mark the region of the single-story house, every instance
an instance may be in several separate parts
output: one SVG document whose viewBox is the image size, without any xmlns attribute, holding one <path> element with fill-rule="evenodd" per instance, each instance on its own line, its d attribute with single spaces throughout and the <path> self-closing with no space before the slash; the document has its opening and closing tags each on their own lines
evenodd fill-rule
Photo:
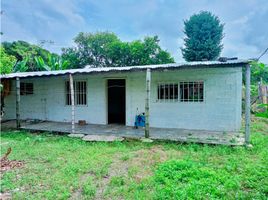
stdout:
<svg viewBox="0 0 268 200">
<path fill-rule="evenodd" d="M 18 111 L 20 120 L 33 119 L 62 122 L 71 122 L 73 118 L 71 112 L 72 104 L 70 80 L 72 74 L 74 103 L 75 121 L 84 120 L 90 124 L 106 124 L 115 123 L 127 126 L 134 126 L 136 114 L 145 113 L 146 98 L 149 99 L 148 110 L 150 127 L 161 128 L 171 128 L 216 131 L 239 131 L 241 127 L 242 99 L 242 68 L 248 66 L 248 60 L 230 60 L 225 62 L 215 61 L 207 61 L 139 66 L 96 68 L 88 66 L 81 69 L 76 69 L 53 71 L 46 71 L 15 73 L 0 76 L 1 80 L 9 83 L 9 93 L 5 96 L 4 119 L 16 119 L 16 107 Z M 146 89 L 146 76 L 150 68 L 150 87 Z M 20 90 L 16 97 L 16 79 Z M 16 99 L 19 100 L 16 106 Z"/>
</svg>

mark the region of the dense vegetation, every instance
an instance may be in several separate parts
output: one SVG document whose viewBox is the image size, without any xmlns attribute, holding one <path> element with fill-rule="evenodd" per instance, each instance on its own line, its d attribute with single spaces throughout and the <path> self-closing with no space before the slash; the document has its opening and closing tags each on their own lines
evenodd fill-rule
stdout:
<svg viewBox="0 0 268 200">
<path fill-rule="evenodd" d="M 182 50 L 183 58 L 187 61 L 217 60 L 223 47 L 221 43 L 223 36 L 223 29 L 224 25 L 220 22 L 219 18 L 211 13 L 206 11 L 203 11 L 199 13 L 192 15 L 188 20 L 184 21 L 184 31 L 185 35 L 184 44 L 185 47 Z"/>
<path fill-rule="evenodd" d="M 268 84 L 268 65 L 263 63 L 257 62 L 256 61 L 251 63 L 251 73 L 252 71 L 251 78 L 251 83 L 256 84 L 259 82 L 263 82 Z"/>
<path fill-rule="evenodd" d="M 82 68 L 86 65 L 90 65 L 93 67 L 116 67 L 138 65 L 172 63 L 174 60 L 169 53 L 161 48 L 159 44 L 159 40 L 157 36 L 151 37 L 145 37 L 144 40 L 138 40 L 131 42 L 122 42 L 114 33 L 104 32 L 98 32 L 96 33 L 79 33 L 75 38 L 76 47 L 64 48 L 62 50 L 62 55 L 58 55 L 47 50 L 41 47 L 24 41 L 4 42 L 1 45 L 1 56 L 0 67 L 1 74 L 6 73 L 31 71 L 54 70 L 58 70 L 72 68 Z"/>
<path fill-rule="evenodd" d="M 6 53 L 4 48 L 1 45 L 0 49 L 0 53 L 1 57 L 0 62 L 0 74 L 2 74 L 11 73 L 14 65 L 15 65 L 16 61 L 16 57 L 12 55 L 10 55 Z"/>
<path fill-rule="evenodd" d="M 7 54 L 16 58 L 16 65 L 12 66 L 11 71 L 37 71 L 44 70 L 43 68 L 39 68 L 35 60 L 36 57 L 41 57 L 46 63 L 48 60 L 49 56 L 53 55 L 54 56 L 58 56 L 58 55 L 50 53 L 49 51 L 42 48 L 36 45 L 23 41 L 16 41 L 12 42 L 3 42 L 1 46 L 2 46 Z"/>
<path fill-rule="evenodd" d="M 208 145 L 157 142 L 151 144 L 134 141 L 107 143 L 91 143 L 71 138 L 49 134 L 33 134 L 26 132 L 1 132 L 1 155 L 5 152 L 9 146 L 13 149 L 9 159 L 24 160 L 24 166 L 4 173 L 1 182 L 1 192 L 11 192 L 14 199 L 66 199 L 70 197 L 74 199 L 201 199 L 267 199 L 268 191 L 268 126 L 267 122 L 259 119 L 254 119 L 251 129 L 252 133 L 251 141 L 253 148 Z"/>
<path fill-rule="evenodd" d="M 83 67 L 86 65 L 90 65 L 94 67 L 110 67 L 131 66 L 136 65 L 159 64 L 171 63 L 175 61 L 168 52 L 161 49 L 159 45 L 159 40 L 157 36 L 151 37 L 145 37 L 143 41 L 138 40 L 131 42 L 122 42 L 114 33 L 104 32 L 98 32 L 94 34 L 90 33 L 79 33 L 75 38 L 76 47 L 63 49 L 62 57 L 70 62 L 73 67 L 78 68 Z"/>
</svg>

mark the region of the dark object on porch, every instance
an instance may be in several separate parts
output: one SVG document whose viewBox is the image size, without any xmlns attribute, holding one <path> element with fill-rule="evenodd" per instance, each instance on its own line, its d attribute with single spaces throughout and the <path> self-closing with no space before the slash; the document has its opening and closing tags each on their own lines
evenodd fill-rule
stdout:
<svg viewBox="0 0 268 200">
<path fill-rule="evenodd" d="M 136 115 L 135 120 L 135 125 L 134 125 L 136 129 L 139 127 L 145 127 L 145 115 L 143 112 L 142 114 Z"/>
<path fill-rule="evenodd" d="M 86 121 L 84 120 L 78 120 L 78 124 L 81 126 L 82 126 L 86 125 Z"/>
</svg>

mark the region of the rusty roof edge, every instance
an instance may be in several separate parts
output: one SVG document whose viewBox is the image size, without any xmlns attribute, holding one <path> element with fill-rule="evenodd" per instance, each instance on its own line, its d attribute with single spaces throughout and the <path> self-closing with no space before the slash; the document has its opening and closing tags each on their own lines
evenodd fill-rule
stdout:
<svg viewBox="0 0 268 200">
<path fill-rule="evenodd" d="M 219 66 L 226 67 L 242 66 L 247 64 L 251 61 L 249 60 L 231 60 L 226 62 L 214 61 L 203 61 L 195 62 L 173 63 L 168 64 L 146 65 L 135 66 L 115 67 L 101 67 L 97 68 L 85 66 L 85 68 L 73 69 L 64 70 L 50 71 L 46 71 L 24 72 L 20 72 L 8 74 L 0 75 L 1 80 L 2 79 L 7 79 L 19 77 L 20 78 L 34 77 L 49 76 L 57 76 L 71 74 L 95 73 L 115 72 L 138 71 L 142 71 L 148 68 L 153 69 L 151 70 L 168 69 L 177 69 L 184 68 L 182 69 L 189 68 L 203 68 Z"/>
</svg>

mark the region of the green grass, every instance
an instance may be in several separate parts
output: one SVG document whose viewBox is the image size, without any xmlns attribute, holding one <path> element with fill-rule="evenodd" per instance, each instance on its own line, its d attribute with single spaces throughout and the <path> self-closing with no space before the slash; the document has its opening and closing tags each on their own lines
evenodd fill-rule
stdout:
<svg viewBox="0 0 268 200">
<path fill-rule="evenodd" d="M 148 143 L 143 143 L 135 141 L 107 143 L 91 143 L 64 136 L 53 135 L 48 133 L 35 134 L 11 131 L 1 133 L 1 155 L 11 146 L 12 152 L 8 158 L 14 160 L 23 160 L 26 164 L 21 168 L 14 169 L 3 173 L 1 183 L 1 192 L 11 192 L 13 199 L 67 199 L 77 193 L 81 199 L 129 199 L 268 199 L 268 126 L 267 121 L 255 120 L 252 126 L 252 133 L 251 142 L 254 148 L 219 146 L 215 145 L 185 144 L 168 142 Z"/>
<path fill-rule="evenodd" d="M 93 182 L 93 181 L 92 177 L 90 177 L 85 181 L 87 182 L 83 183 L 82 189 L 82 193 L 83 195 L 88 197 L 89 198 L 94 198 L 94 197 L 96 193 L 96 188 Z"/>
</svg>

